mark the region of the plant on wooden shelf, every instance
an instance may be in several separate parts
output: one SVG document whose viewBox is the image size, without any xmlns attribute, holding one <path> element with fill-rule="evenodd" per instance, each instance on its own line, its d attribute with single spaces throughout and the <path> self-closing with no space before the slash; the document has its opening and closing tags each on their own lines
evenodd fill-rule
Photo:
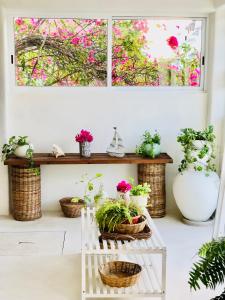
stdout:
<svg viewBox="0 0 225 300">
<path fill-rule="evenodd" d="M 215 170 L 215 166 L 214 162 L 215 156 L 214 152 L 215 144 L 215 136 L 213 126 L 210 125 L 201 131 L 199 131 L 189 128 L 182 129 L 180 134 L 178 135 L 177 140 L 181 145 L 184 153 L 184 157 L 178 169 L 179 173 L 174 179 L 173 190 L 174 195 L 177 205 L 186 219 L 196 222 L 205 222 L 210 218 L 216 209 L 219 186 L 219 178 Z"/>
<path fill-rule="evenodd" d="M 153 134 L 152 135 L 150 131 L 145 131 L 145 132 L 142 137 L 142 143 L 138 146 L 136 148 L 136 153 L 142 156 L 147 157 L 154 158 L 160 154 L 161 152 L 160 144 L 161 138 L 158 132 L 156 132 Z"/>
<path fill-rule="evenodd" d="M 75 141 L 79 143 L 79 147 L 80 155 L 84 157 L 90 157 L 91 155 L 90 145 L 93 140 L 93 136 L 92 135 L 89 131 L 85 130 L 82 129 L 79 134 L 78 133 L 75 137 Z"/>
<path fill-rule="evenodd" d="M 37 175 L 41 174 L 40 173 L 40 169 L 36 167 L 35 166 L 33 159 L 33 155 L 34 151 L 33 149 L 33 145 L 29 143 L 28 138 L 28 136 L 12 136 L 11 138 L 10 136 L 8 143 L 5 143 L 2 148 L 2 159 L 3 161 L 8 158 L 12 155 L 16 155 L 18 157 L 22 158 L 26 158 L 28 161 L 28 166 L 31 170 L 33 172 Z"/>
<path fill-rule="evenodd" d="M 96 212 L 96 220 L 98 224 L 100 231 L 104 232 L 118 232 L 126 234 L 130 234 L 139 232 L 143 230 L 145 226 L 146 222 L 146 218 L 147 217 L 143 216 L 142 209 L 136 204 L 132 202 L 126 203 L 124 200 L 121 199 L 117 200 L 107 200 L 104 204 L 100 206 Z"/>
<path fill-rule="evenodd" d="M 101 173 L 96 173 L 94 177 L 89 177 L 88 174 L 84 174 L 79 182 L 76 182 L 76 184 L 85 184 L 84 196 L 80 197 L 66 197 L 59 200 L 62 210 L 65 216 L 68 217 L 72 218 L 79 217 L 81 214 L 81 209 L 92 202 L 92 194 L 94 190 L 94 182 L 103 176 Z M 96 196 L 97 195 L 93 196 L 96 197 Z"/>
<path fill-rule="evenodd" d="M 130 200 L 136 203 L 142 207 L 144 208 L 147 207 L 147 203 L 148 201 L 149 195 L 151 191 L 150 185 L 147 183 L 140 184 L 136 185 L 134 185 L 134 179 L 132 178 L 130 178 L 130 182 L 132 187 L 130 191 Z"/>
<path fill-rule="evenodd" d="M 190 287 L 196 290 L 200 289 L 200 282 L 207 288 L 215 289 L 217 285 L 224 284 L 225 276 L 225 236 L 220 238 L 204 244 L 198 251 L 199 261 L 195 262 L 189 275 L 189 283 Z M 210 300 L 219 300 L 225 299 L 225 289 L 221 295 Z"/>
</svg>

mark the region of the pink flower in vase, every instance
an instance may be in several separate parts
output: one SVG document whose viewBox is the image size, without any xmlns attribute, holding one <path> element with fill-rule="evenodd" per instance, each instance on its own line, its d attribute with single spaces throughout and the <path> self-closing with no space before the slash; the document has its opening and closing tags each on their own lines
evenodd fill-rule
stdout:
<svg viewBox="0 0 225 300">
<path fill-rule="evenodd" d="M 93 141 L 93 137 L 91 133 L 89 131 L 85 130 L 82 129 L 79 134 L 78 133 L 75 137 L 75 141 L 80 143 L 87 142 L 91 142 Z"/>
<path fill-rule="evenodd" d="M 126 193 L 131 190 L 132 186 L 127 182 L 124 180 L 120 181 L 117 185 L 117 191 L 122 193 Z"/>
<path fill-rule="evenodd" d="M 168 38 L 167 41 L 168 45 L 173 49 L 175 50 L 179 46 L 177 38 L 174 36 L 172 36 Z"/>
</svg>

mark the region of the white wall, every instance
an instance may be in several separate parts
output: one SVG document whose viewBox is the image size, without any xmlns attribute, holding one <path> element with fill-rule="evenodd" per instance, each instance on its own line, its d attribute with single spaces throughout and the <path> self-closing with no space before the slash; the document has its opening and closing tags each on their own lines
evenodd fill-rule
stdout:
<svg viewBox="0 0 225 300">
<path fill-rule="evenodd" d="M 162 137 L 162 150 L 168 152 L 174 159 L 174 164 L 167 167 L 167 185 L 168 205 L 170 210 L 175 210 L 175 206 L 171 191 L 171 184 L 182 154 L 176 141 L 176 137 L 180 128 L 187 127 L 201 128 L 206 125 L 207 107 L 207 93 L 203 92 L 179 91 L 154 91 L 146 89 L 92 88 L 24 88 L 14 87 L 11 80 L 14 68 L 6 62 L 6 70 L 7 77 L 6 84 L 7 120 L 7 136 L 16 135 L 28 135 L 35 146 L 35 150 L 39 152 L 49 152 L 53 143 L 61 145 L 66 152 L 78 152 L 78 147 L 73 141 L 75 133 L 82 128 L 90 128 L 95 137 L 92 150 L 96 152 L 104 152 L 112 137 L 112 126 L 118 126 L 128 151 L 133 151 L 143 131 L 147 129 L 158 129 Z M 30 1 L 26 0 L 20 1 L 14 1 L 6 0 L 4 4 L 4 25 L 6 26 L 7 14 L 18 11 L 35 15 L 43 13 L 52 16 L 63 12 L 76 15 L 80 13 L 95 14 L 101 14 L 110 13 L 116 15 L 124 14 L 155 15 L 204 16 L 213 10 L 212 1 L 204 0 L 180 1 L 176 0 L 170 1 L 163 0 L 155 1 L 64 1 L 47 1 Z M 85 170 L 90 173 L 101 172 L 105 174 L 105 180 L 106 188 L 112 196 L 115 191 L 115 183 L 119 180 L 136 174 L 136 166 L 45 166 L 42 170 L 42 197 L 44 209 L 53 210 L 58 208 L 57 200 L 63 196 L 72 195 L 77 192 L 81 192 L 81 188 L 77 188 L 74 184 Z M 5 61 L 9 62 L 9 43 L 6 42 L 6 52 Z M 7 203 L 7 193 L 1 196 L 3 201 Z M 6 211 L 0 208 L 0 214 Z M 10 42 L 12 36 L 8 36 L 8 41 Z M 5 183 L 0 184 L 0 190 Z"/>
</svg>

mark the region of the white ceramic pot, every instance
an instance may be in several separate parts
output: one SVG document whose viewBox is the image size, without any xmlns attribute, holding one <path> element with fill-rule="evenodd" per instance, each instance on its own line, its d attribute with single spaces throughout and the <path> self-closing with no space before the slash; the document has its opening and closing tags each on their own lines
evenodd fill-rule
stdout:
<svg viewBox="0 0 225 300">
<path fill-rule="evenodd" d="M 21 157 L 22 158 L 26 157 L 26 153 L 29 148 L 33 149 L 33 145 L 31 143 L 30 145 L 26 145 L 20 146 L 17 147 L 14 153 L 17 157 Z"/>
<path fill-rule="evenodd" d="M 130 198 L 130 200 L 134 202 L 136 204 L 143 208 L 145 208 L 147 205 L 148 200 L 149 196 L 150 195 L 135 196 L 131 195 Z"/>
<path fill-rule="evenodd" d="M 190 169 L 183 172 L 183 174 L 177 174 L 174 180 L 173 187 L 173 192 L 175 199 L 176 203 L 182 214 L 185 218 L 194 221 L 207 221 L 212 215 L 216 208 L 219 188 L 219 177 L 216 172 L 211 172 L 208 176 L 203 172 L 198 172 Z"/>
<path fill-rule="evenodd" d="M 161 145 L 159 144 L 153 143 L 155 144 L 146 144 L 145 147 L 145 155 L 148 157 L 152 157 L 152 153 L 153 155 L 153 157 L 158 156 L 161 152 Z"/>
</svg>

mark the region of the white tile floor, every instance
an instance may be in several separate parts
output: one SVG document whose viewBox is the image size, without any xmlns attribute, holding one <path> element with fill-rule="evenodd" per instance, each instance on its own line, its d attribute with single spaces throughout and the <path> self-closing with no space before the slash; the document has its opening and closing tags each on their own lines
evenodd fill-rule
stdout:
<svg viewBox="0 0 225 300">
<path fill-rule="evenodd" d="M 19 222 L 15 221 L 10 217 L 1 217 L 0 220 L 0 285 L 0 300 L 80 300 L 80 279 L 81 275 L 80 268 L 80 219 L 68 219 L 61 216 L 60 213 L 47 213 L 40 219 L 33 222 Z M 179 220 L 172 216 L 169 216 L 155 221 L 168 248 L 167 281 L 167 300 L 208 300 L 217 294 L 214 292 L 202 290 L 199 292 L 190 292 L 187 282 L 188 278 L 188 273 L 193 261 L 193 257 L 202 243 L 211 239 L 212 227 L 195 227 L 182 224 Z"/>
</svg>

